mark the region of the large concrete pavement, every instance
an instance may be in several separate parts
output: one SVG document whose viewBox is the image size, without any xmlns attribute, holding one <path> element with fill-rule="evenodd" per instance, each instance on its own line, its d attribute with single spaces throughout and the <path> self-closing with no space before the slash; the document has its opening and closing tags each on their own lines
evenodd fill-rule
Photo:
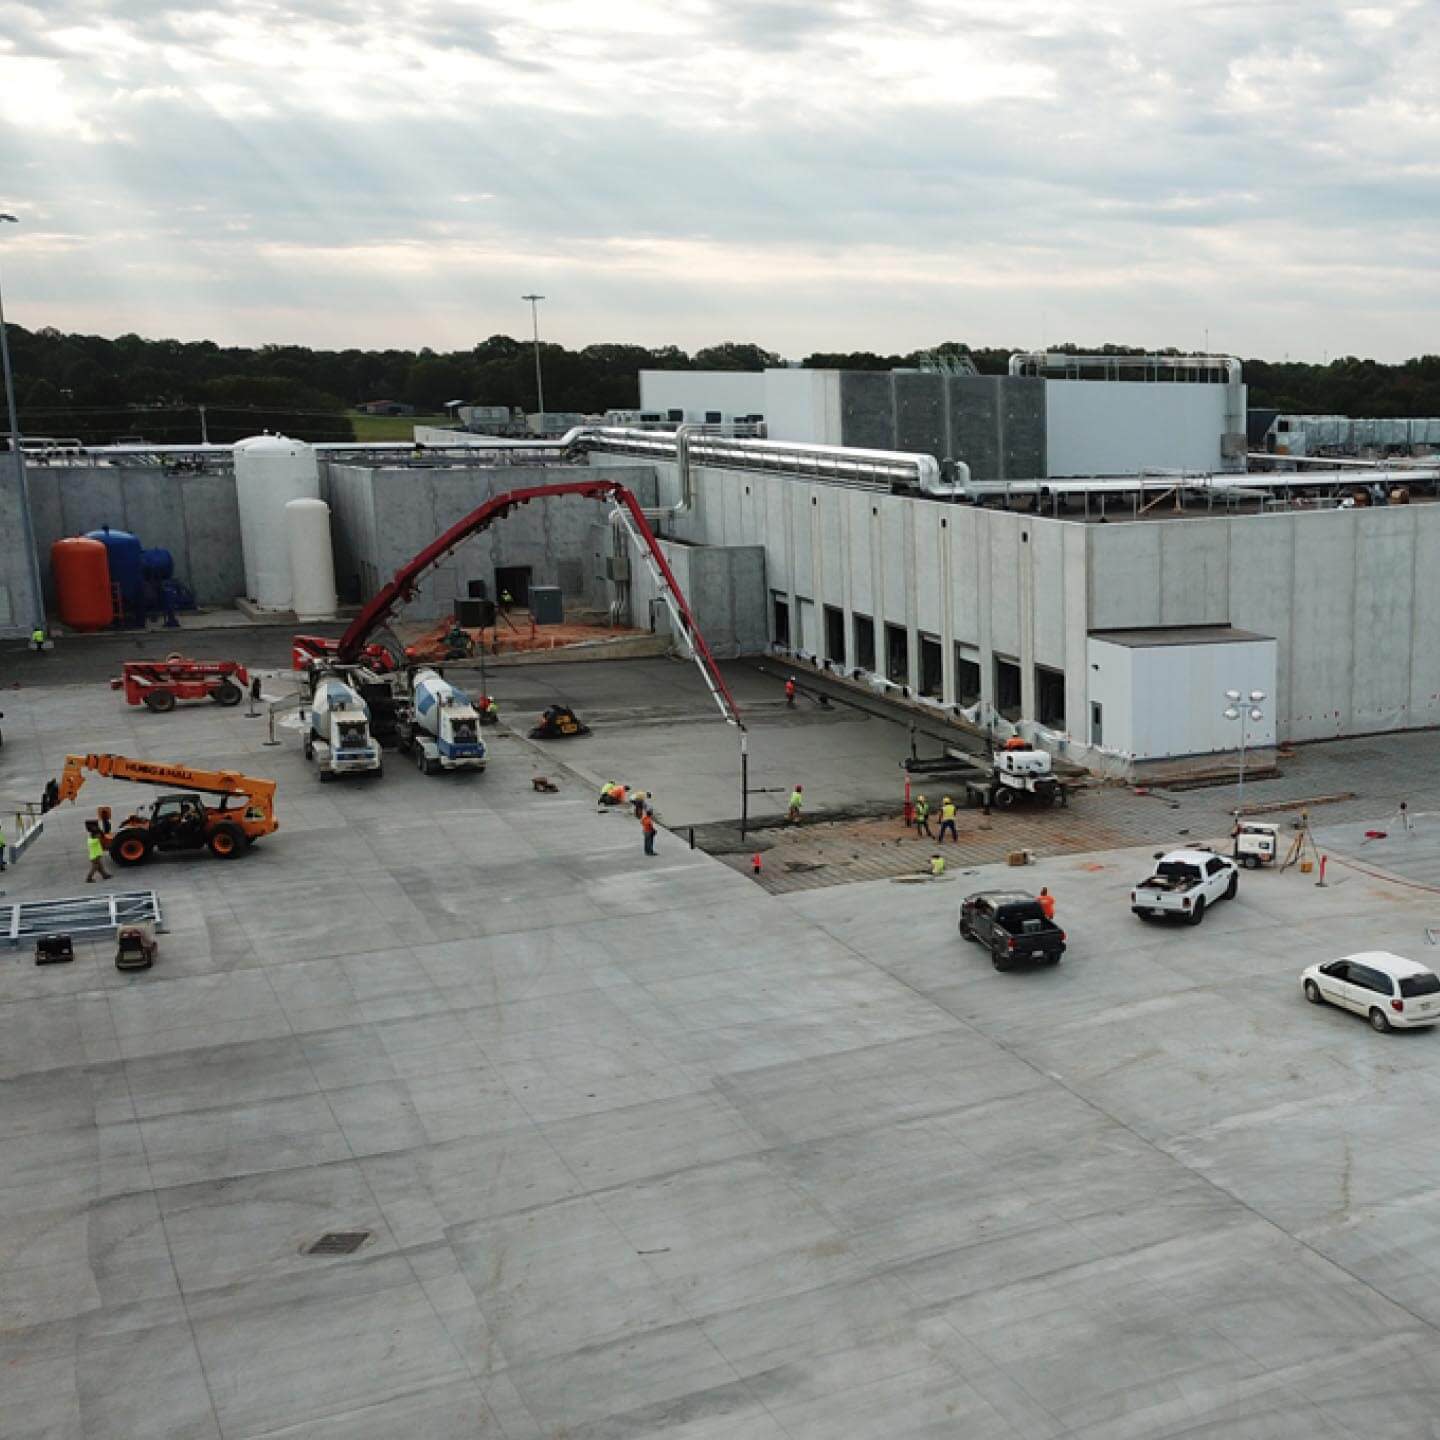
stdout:
<svg viewBox="0 0 1440 1440">
<path fill-rule="evenodd" d="M 1143 927 L 1126 912 L 1125 890 L 1149 851 L 1064 859 L 935 885 L 865 884 L 779 899 L 664 833 L 650 862 L 628 817 L 596 814 L 589 790 L 531 791 L 532 747 L 504 737 L 484 778 L 426 777 L 393 763 L 382 782 L 320 787 L 290 743 L 264 749 L 262 722 L 206 708 L 161 718 L 127 711 L 107 691 L 70 689 L 9 696 L 0 793 L 33 793 L 70 748 L 244 765 L 279 778 L 282 830 L 240 862 L 170 859 L 145 871 L 172 919 L 155 972 L 122 977 L 101 945 L 55 969 L 0 951 L 0 1432 L 10 1437 L 504 1437 L 828 1440 L 832 1437 L 1413 1437 L 1429 1433 L 1439 1406 L 1440 1155 L 1428 1143 L 1440 1034 L 1374 1035 L 1356 1018 L 1304 1005 L 1295 975 L 1314 956 L 1381 944 L 1419 954 L 1427 897 L 1358 875 L 1321 891 L 1296 874 L 1254 876 L 1198 930 Z M 965 886 L 1019 880 L 1055 888 L 1074 947 L 1059 969 L 999 974 L 953 930 Z M 83 892 L 80 808 L 63 810 L 5 885 L 11 897 Z M 356 1256 L 320 1259 L 301 1251 L 324 1231 L 370 1231 Z M 81 803 L 132 803 L 144 790 L 93 781 Z"/>
</svg>

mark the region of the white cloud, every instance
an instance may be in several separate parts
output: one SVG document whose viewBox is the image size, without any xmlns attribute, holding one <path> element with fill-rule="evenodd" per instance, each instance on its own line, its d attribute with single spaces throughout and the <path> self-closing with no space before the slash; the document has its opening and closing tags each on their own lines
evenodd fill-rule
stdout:
<svg viewBox="0 0 1440 1440">
<path fill-rule="evenodd" d="M 812 348 L 907 348 L 949 337 L 992 343 L 1071 339 L 1221 345 L 1252 353 L 1362 351 L 1393 358 L 1425 349 L 1440 297 L 1431 233 L 1440 195 L 1440 119 L 1431 85 L 1440 49 L 1425 0 L 1380 4 L 1116 0 L 670 0 L 305 0 L 47 0 L 44 6 L 0 0 L 0 204 L 24 212 L 29 236 L 5 235 L 6 295 L 22 323 L 319 343 L 456 345 L 524 323 L 521 291 L 543 282 L 554 337 L 700 344 L 743 335 L 796 355 Z"/>
</svg>

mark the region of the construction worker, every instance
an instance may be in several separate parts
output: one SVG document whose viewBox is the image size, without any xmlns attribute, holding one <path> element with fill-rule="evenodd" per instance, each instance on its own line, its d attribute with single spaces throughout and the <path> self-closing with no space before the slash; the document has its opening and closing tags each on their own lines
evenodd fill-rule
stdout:
<svg viewBox="0 0 1440 1440">
<path fill-rule="evenodd" d="M 795 704 L 797 689 L 796 678 L 792 674 L 787 680 L 785 686 L 786 703 L 788 708 L 795 708 Z"/>
<path fill-rule="evenodd" d="M 648 856 L 656 855 L 655 846 L 655 839 L 656 827 L 653 813 L 647 812 L 641 815 L 641 822 L 644 839 L 644 853 Z"/>
<path fill-rule="evenodd" d="M 1046 887 L 1042 887 L 1037 898 L 1039 904 L 1046 919 L 1053 921 L 1056 907 L 1055 900 Z"/>
<path fill-rule="evenodd" d="M 956 827 L 956 807 L 951 797 L 947 796 L 943 797 L 940 813 L 941 818 L 938 835 L 938 842 L 942 844 L 948 830 L 953 843 L 958 844 L 958 835 Z"/>
<path fill-rule="evenodd" d="M 89 860 L 89 868 L 86 878 L 86 883 L 91 883 L 98 878 L 106 880 L 112 878 L 104 865 L 104 849 L 98 825 L 92 821 L 87 823 L 87 853 Z"/>
<path fill-rule="evenodd" d="M 945 861 L 942 855 L 937 853 L 931 856 L 930 867 L 930 873 L 933 878 L 938 878 L 943 876 L 945 872 Z"/>
<path fill-rule="evenodd" d="M 803 804 L 803 786 L 797 783 L 789 798 L 787 823 L 800 823 L 801 815 Z"/>
<path fill-rule="evenodd" d="M 631 803 L 636 819 L 643 819 L 645 811 L 646 797 L 646 792 L 638 787 L 631 787 Z"/>
<path fill-rule="evenodd" d="M 930 805 L 925 795 L 918 795 L 914 804 L 914 817 L 915 833 L 917 840 L 922 834 L 930 838 L 935 838 L 929 826 Z"/>
<path fill-rule="evenodd" d="M 509 612 L 514 603 L 513 597 L 508 589 L 502 589 L 500 596 L 500 603 L 503 611 L 507 613 Z"/>
<path fill-rule="evenodd" d="M 615 806 L 624 804 L 626 799 L 625 788 L 616 782 L 611 781 L 605 783 L 602 787 L 599 794 L 599 803 L 604 806 Z"/>
<path fill-rule="evenodd" d="M 46 633 L 43 627 L 36 626 L 32 631 L 30 637 L 30 649 L 38 653 L 43 653 L 46 647 Z"/>
</svg>

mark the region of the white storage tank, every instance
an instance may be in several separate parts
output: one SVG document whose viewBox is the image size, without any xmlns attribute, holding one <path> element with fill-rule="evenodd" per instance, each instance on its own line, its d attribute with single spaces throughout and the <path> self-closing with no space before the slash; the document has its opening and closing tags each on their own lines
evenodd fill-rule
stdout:
<svg viewBox="0 0 1440 1440">
<path fill-rule="evenodd" d="M 233 448 L 247 595 L 262 609 L 290 610 L 292 602 L 291 569 L 285 506 L 296 498 L 319 499 L 320 489 L 317 456 L 310 444 L 277 434 L 265 434 L 237 442 Z"/>
<path fill-rule="evenodd" d="M 292 597 L 291 607 L 299 621 L 332 618 L 338 613 L 329 508 L 323 501 L 306 497 L 288 501 L 284 507 Z"/>
</svg>

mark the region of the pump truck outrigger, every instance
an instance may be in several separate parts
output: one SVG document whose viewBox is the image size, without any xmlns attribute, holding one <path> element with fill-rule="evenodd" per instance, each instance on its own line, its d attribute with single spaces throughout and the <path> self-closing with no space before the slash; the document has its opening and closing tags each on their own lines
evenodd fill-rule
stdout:
<svg viewBox="0 0 1440 1440">
<path fill-rule="evenodd" d="M 58 783 L 58 799 L 74 802 L 89 773 L 139 783 L 182 786 L 191 793 L 163 794 L 146 810 L 136 810 L 109 833 L 109 808 L 100 809 L 100 839 L 117 864 L 131 866 L 147 862 L 154 853 L 207 848 L 216 858 L 231 859 L 243 854 L 255 841 L 279 828 L 274 815 L 275 782 L 228 771 L 204 771 L 185 766 L 132 759 L 114 754 L 69 755 Z M 222 796 L 219 805 L 206 804 L 203 795 Z"/>
</svg>

